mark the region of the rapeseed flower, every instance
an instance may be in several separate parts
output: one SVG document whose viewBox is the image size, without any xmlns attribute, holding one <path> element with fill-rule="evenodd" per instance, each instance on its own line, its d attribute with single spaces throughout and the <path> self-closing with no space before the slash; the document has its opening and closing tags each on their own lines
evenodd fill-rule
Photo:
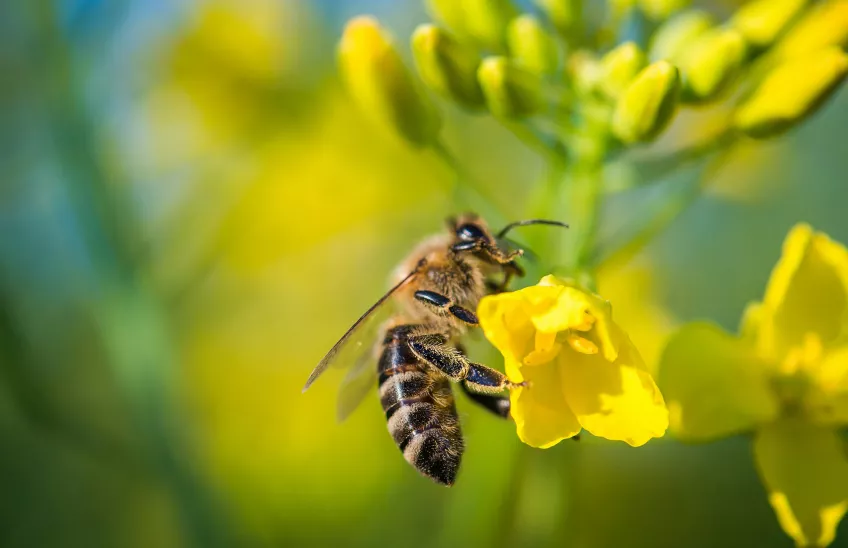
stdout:
<svg viewBox="0 0 848 548">
<path fill-rule="evenodd" d="M 838 523 L 848 508 L 848 452 L 839 432 L 848 422 L 848 250 L 821 233 L 816 233 L 807 225 L 801 224 L 792 229 L 784 243 L 783 255 L 772 273 L 762 302 L 749 305 L 738 336 L 727 334 L 718 327 L 703 323 L 688 324 L 672 337 L 661 360 L 658 379 L 669 404 L 671 431 L 683 440 L 706 441 L 738 433 L 753 432 L 753 450 L 756 464 L 782 528 L 801 546 L 812 545 L 825 546 L 833 541 Z"/>
<path fill-rule="evenodd" d="M 550 275 L 543 278 L 536 286 L 483 298 L 477 310 L 485 335 L 504 356 L 507 375 L 515 382 L 529 381 L 530 386 L 514 389 L 511 394 L 511 413 L 516 423 L 518 435 L 523 442 L 534 447 L 548 448 L 584 429 L 597 436 L 641 446 L 652 438 L 662 436 L 667 428 L 668 415 L 662 396 L 637 350 L 624 330 L 613 321 L 610 304 L 600 297 L 572 283 Z"/>
</svg>

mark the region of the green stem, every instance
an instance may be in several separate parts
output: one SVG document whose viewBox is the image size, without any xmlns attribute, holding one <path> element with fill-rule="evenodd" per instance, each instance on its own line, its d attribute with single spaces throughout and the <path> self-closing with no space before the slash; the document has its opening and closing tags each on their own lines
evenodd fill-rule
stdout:
<svg viewBox="0 0 848 548">
<path fill-rule="evenodd" d="M 453 201 L 458 204 L 466 201 L 461 195 L 463 191 L 473 194 L 474 200 L 467 200 L 482 203 L 484 208 L 489 210 L 500 218 L 500 222 L 512 218 L 507 214 L 508 208 L 494 199 L 485 191 L 483 186 L 468 172 L 443 140 L 439 139 L 432 146 L 432 150 L 442 163 L 453 172 L 456 178 L 452 186 Z"/>
<path fill-rule="evenodd" d="M 568 159 L 567 152 L 562 144 L 555 136 L 543 134 L 533 128 L 526 123 L 507 120 L 500 120 L 501 124 L 505 127 L 527 146 L 541 155 L 549 165 L 566 164 Z"/>
<path fill-rule="evenodd" d="M 570 224 L 571 228 L 564 242 L 563 254 L 565 260 L 562 266 L 565 274 L 572 277 L 581 278 L 586 274 L 592 275 L 586 269 L 595 244 L 595 239 L 599 221 L 602 194 L 603 168 L 603 160 L 610 143 L 607 121 L 609 117 L 602 112 L 603 106 L 590 104 L 588 112 L 594 115 L 583 118 L 580 133 L 572 135 L 572 139 L 580 154 L 575 154 L 576 163 L 568 169 L 559 200 L 563 213 L 562 219 Z"/>
</svg>

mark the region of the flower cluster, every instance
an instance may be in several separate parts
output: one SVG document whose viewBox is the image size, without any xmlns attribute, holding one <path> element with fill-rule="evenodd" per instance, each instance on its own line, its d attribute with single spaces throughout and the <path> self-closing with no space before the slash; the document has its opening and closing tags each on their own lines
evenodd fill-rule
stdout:
<svg viewBox="0 0 848 548">
<path fill-rule="evenodd" d="M 487 111 L 502 121 L 554 128 L 547 137 L 560 143 L 572 161 L 578 161 L 580 137 L 588 127 L 612 141 L 613 146 L 651 141 L 660 136 L 681 106 L 699 106 L 723 101 L 741 90 L 741 100 L 735 100 L 727 130 L 757 138 L 772 137 L 796 125 L 819 107 L 848 73 L 848 56 L 840 49 L 845 40 L 845 2 L 834 0 L 809 9 L 805 0 L 758 0 L 747 4 L 725 22 L 718 22 L 709 12 L 686 8 L 688 1 L 610 1 L 603 20 L 589 20 L 576 0 L 537 0 L 538 14 L 522 13 L 508 0 L 432 0 L 427 4 L 437 23 L 420 25 L 411 36 L 411 47 L 420 81 L 437 95 L 471 112 Z M 367 111 L 417 146 L 438 145 L 441 123 L 436 104 L 408 71 L 389 35 L 372 16 L 351 19 L 340 42 L 340 65 L 353 95 Z M 629 40 L 619 29 L 629 27 L 656 29 L 635 32 Z"/>
<path fill-rule="evenodd" d="M 848 256 L 842 247 L 802 226 L 792 232 L 763 302 L 749 309 L 739 338 L 706 324 L 688 326 L 670 340 L 662 361 L 660 383 L 669 409 L 631 339 L 612 319 L 610 304 L 588 289 L 599 265 L 647 242 L 693 202 L 706 183 L 700 180 L 678 195 L 661 195 L 661 214 L 645 214 L 611 243 L 598 238 L 603 201 L 612 191 L 610 165 L 648 172 L 619 187 L 651 184 L 679 167 L 679 160 L 700 161 L 705 169 L 740 142 L 777 137 L 798 126 L 824 105 L 848 75 L 848 0 L 752 0 L 722 21 L 684 0 L 609 0 L 601 13 L 576 0 L 536 0 L 533 13 L 525 13 L 511 0 L 430 0 L 426 3 L 435 22 L 419 25 L 410 40 L 416 75 L 408 69 L 388 32 L 371 16 L 356 17 L 345 27 L 338 58 L 350 92 L 365 111 L 416 147 L 433 150 L 453 168 L 460 164 L 442 139 L 442 128 L 450 121 L 438 104 L 448 102 L 472 114 L 489 115 L 542 155 L 549 167 L 546 182 L 533 190 L 535 215 L 567 219 L 573 228 L 560 242 L 543 241 L 540 255 L 553 261 L 545 267 L 564 276 L 545 276 L 537 286 L 484 298 L 477 313 L 486 336 L 504 356 L 507 375 L 515 382 L 530 381 L 511 393 L 512 414 L 521 440 L 534 447 L 547 448 L 582 431 L 637 446 L 665 433 L 667 425 L 680 439 L 704 440 L 755 429 L 755 457 L 783 529 L 800 544 L 832 542 L 837 522 L 848 509 L 848 461 L 836 430 L 848 421 L 848 356 L 844 337 L 848 330 Z M 703 139 L 647 161 L 630 152 L 665 136 L 680 110 L 698 108 L 717 114 L 718 132 L 697 132 Z"/>
</svg>

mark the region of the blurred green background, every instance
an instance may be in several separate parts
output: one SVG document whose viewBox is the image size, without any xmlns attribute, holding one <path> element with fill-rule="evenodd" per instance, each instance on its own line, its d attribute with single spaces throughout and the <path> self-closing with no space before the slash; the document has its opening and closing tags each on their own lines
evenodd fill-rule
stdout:
<svg viewBox="0 0 848 548">
<path fill-rule="evenodd" d="M 401 38 L 426 18 L 420 1 L 239 0 L 8 0 L 0 4 L 0 442 L 0 547 L 282 546 L 792 546 L 771 512 L 743 436 L 706 446 L 685 446 L 665 438 L 638 449 L 590 439 L 541 451 L 519 445 L 512 424 L 500 422 L 459 398 L 467 448 L 457 486 L 446 490 L 421 477 L 399 456 L 374 397 L 343 425 L 335 422 L 336 373 L 330 373 L 304 396 L 299 392 L 310 370 L 358 315 L 382 293 L 389 271 L 421 237 L 441 229 L 443 218 L 460 207 L 450 200 L 451 173 L 430 154 L 414 151 L 367 122 L 341 91 L 334 67 L 334 44 L 347 17 L 373 12 Z M 696 318 L 711 318 L 732 331 L 747 301 L 759 298 L 789 226 L 803 220 L 847 243 L 848 93 L 844 88 L 814 119 L 786 138 L 737 150 L 704 197 L 638 256 L 602 271 L 598 287 L 651 364 L 670 328 Z M 488 118 L 476 118 L 448 109 L 447 139 L 493 199 L 521 217 L 531 183 L 541 175 L 541 161 Z M 605 230 L 614 232 L 647 193 L 636 191 L 618 195 L 605 213 Z M 500 360 L 478 339 L 474 355 L 499 368 Z M 696 134 L 699 120 L 683 118 L 675 131 Z M 834 546 L 848 546 L 848 523 L 844 520 Z M 701 3 L 720 12 L 732 4 L 726 1 Z"/>
</svg>

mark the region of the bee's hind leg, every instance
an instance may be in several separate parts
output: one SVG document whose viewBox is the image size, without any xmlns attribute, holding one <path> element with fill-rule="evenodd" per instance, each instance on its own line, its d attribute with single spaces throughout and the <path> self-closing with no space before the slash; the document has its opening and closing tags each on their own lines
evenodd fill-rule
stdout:
<svg viewBox="0 0 848 548">
<path fill-rule="evenodd" d="M 463 381 L 460 385 L 462 389 L 469 398 L 478 405 L 484 408 L 490 412 L 502 418 L 509 418 L 511 404 L 508 396 L 496 394 L 482 394 L 474 391 L 469 387 L 467 383 Z"/>
<path fill-rule="evenodd" d="M 464 381 L 459 384 L 463 391 L 471 401 L 492 413 L 502 418 L 509 418 L 510 409 L 511 405 L 509 396 L 497 394 L 482 394 L 473 390 Z M 467 355 L 464 348 L 461 344 L 456 344 L 456 349 L 464 355 Z"/>
</svg>

